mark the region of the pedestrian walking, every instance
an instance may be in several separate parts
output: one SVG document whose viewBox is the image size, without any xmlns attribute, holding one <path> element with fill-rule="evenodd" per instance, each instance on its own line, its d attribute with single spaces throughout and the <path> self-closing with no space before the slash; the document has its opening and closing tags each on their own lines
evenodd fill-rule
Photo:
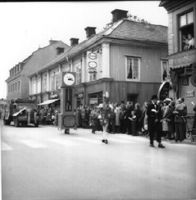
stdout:
<svg viewBox="0 0 196 200">
<path fill-rule="evenodd" d="M 111 108 L 109 104 L 110 103 L 105 102 L 101 105 L 99 105 L 99 107 L 101 110 L 101 112 L 99 116 L 98 117 L 101 123 L 103 129 L 102 140 L 103 143 L 108 144 L 108 131 L 109 121 L 111 114 Z"/>
<path fill-rule="evenodd" d="M 115 132 L 118 133 L 120 132 L 120 116 L 121 108 L 119 104 L 117 104 L 114 111 L 115 113 Z"/>
<path fill-rule="evenodd" d="M 92 110 L 90 114 L 90 125 L 92 129 L 92 133 L 95 134 L 95 131 L 98 130 L 99 121 L 98 117 L 99 115 L 98 108 L 95 106 Z"/>
<path fill-rule="evenodd" d="M 164 148 L 166 147 L 162 145 L 161 140 L 161 133 L 159 127 L 160 129 L 160 121 L 161 111 L 160 106 L 157 105 L 157 99 L 158 101 L 157 95 L 153 95 L 151 98 L 151 102 L 149 104 L 147 109 L 148 121 L 148 127 L 150 139 L 150 146 L 153 147 L 154 147 L 154 142 L 155 136 L 158 143 L 158 147 L 160 148 Z"/>
</svg>

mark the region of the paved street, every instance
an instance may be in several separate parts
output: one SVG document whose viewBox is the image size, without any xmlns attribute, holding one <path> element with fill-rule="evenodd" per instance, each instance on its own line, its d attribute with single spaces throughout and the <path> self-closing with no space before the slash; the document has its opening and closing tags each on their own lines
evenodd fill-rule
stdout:
<svg viewBox="0 0 196 200">
<path fill-rule="evenodd" d="M 59 132 L 56 127 L 48 126 L 15 128 L 14 126 L 4 126 L 2 129 L 2 190 L 3 200 L 86 200 L 100 199 L 107 200 L 120 199 L 118 200 L 129 199 L 192 199 L 196 198 L 196 181 L 195 177 L 196 167 L 196 145 L 186 144 L 177 144 L 173 142 L 163 142 L 167 149 L 152 148 L 150 148 L 148 139 L 143 137 L 136 137 L 120 134 L 109 135 L 109 145 L 101 143 L 101 133 L 91 134 L 90 130 L 85 129 L 71 130 L 71 135 L 66 135 Z"/>
</svg>

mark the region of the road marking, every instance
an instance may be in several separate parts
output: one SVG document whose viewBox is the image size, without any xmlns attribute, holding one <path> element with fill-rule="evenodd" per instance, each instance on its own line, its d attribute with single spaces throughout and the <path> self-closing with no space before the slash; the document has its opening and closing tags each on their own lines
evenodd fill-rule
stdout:
<svg viewBox="0 0 196 200">
<path fill-rule="evenodd" d="M 145 138 L 137 136 L 122 135 L 113 135 L 113 137 L 125 140 L 135 143 L 134 142 L 142 141 L 140 142 L 145 141 L 146 141 L 147 138 Z"/>
<path fill-rule="evenodd" d="M 4 151 L 9 151 L 14 149 L 5 143 L 3 141 L 2 144 L 1 150 Z"/>
<path fill-rule="evenodd" d="M 76 140 L 83 141 L 81 142 L 86 142 L 96 144 L 101 144 L 99 139 L 97 140 L 86 138 L 77 137 Z"/>
<path fill-rule="evenodd" d="M 111 138 L 110 136 L 109 141 L 112 141 L 118 143 L 122 143 L 131 144 L 136 143 L 138 142 L 124 139 L 116 138 Z"/>
<path fill-rule="evenodd" d="M 72 141 L 64 139 L 48 139 L 48 141 L 63 145 L 68 146 L 73 146 L 78 145 L 78 144 Z"/>
<path fill-rule="evenodd" d="M 19 142 L 24 144 L 29 147 L 34 148 L 46 148 L 47 146 L 35 141 L 29 140 L 20 140 Z"/>
</svg>

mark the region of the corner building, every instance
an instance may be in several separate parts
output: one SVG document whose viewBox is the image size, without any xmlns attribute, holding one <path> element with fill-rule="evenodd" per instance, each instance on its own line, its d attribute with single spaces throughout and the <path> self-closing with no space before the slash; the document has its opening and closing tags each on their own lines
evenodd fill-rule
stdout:
<svg viewBox="0 0 196 200">
<path fill-rule="evenodd" d="M 168 72 L 167 59 L 167 27 L 159 25 L 154 25 L 141 21 L 136 21 L 131 18 L 127 17 L 127 11 L 117 9 L 112 11 L 112 22 L 108 24 L 103 31 L 96 33 L 96 27 L 86 27 L 86 40 L 78 44 L 78 38 L 71 38 L 71 48 L 66 52 L 51 62 L 46 65 L 39 71 L 30 75 L 30 83 L 38 76 L 48 71 L 48 73 L 57 70 L 60 72 L 69 71 L 76 72 L 75 100 L 76 100 L 78 106 L 81 105 L 100 104 L 103 100 L 104 96 L 109 96 L 110 102 L 130 101 L 142 103 L 150 99 L 151 95 L 157 93 L 159 87 L 162 80 L 162 76 L 164 69 Z M 48 93 L 56 93 L 60 96 L 60 87 L 55 89 L 50 87 L 52 80 L 47 79 Z M 31 98 L 35 98 L 36 94 L 30 93 Z"/>
</svg>

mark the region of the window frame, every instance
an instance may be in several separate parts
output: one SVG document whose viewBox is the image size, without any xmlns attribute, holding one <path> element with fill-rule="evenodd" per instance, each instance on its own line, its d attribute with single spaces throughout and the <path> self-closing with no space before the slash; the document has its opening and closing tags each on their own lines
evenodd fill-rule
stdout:
<svg viewBox="0 0 196 200">
<path fill-rule="evenodd" d="M 192 25 L 193 27 L 193 33 L 192 37 L 193 37 L 195 41 L 195 31 L 194 33 L 195 27 L 195 23 L 194 19 L 195 15 L 195 11 L 193 7 L 190 8 L 178 14 L 177 15 L 177 27 L 178 43 L 178 51 L 181 52 L 188 51 L 192 49 L 185 50 L 183 49 L 182 38 L 182 29 L 186 28 L 187 27 Z M 184 16 L 182 15 L 186 15 L 186 24 L 182 26 L 180 26 L 180 20 L 181 16 Z M 193 12 L 193 22 L 189 23 L 188 22 L 188 14 L 190 13 Z M 194 48 L 196 48 L 196 44 L 194 44 Z"/>
<path fill-rule="evenodd" d="M 132 56 L 128 55 L 130 56 L 125 56 L 125 79 L 126 81 L 137 82 L 141 81 L 141 60 L 142 60 L 140 56 Z M 127 78 L 128 74 L 128 59 L 132 58 L 131 59 L 137 58 L 138 60 L 138 78 L 136 79 L 131 79 Z"/>
<path fill-rule="evenodd" d="M 163 62 L 167 62 L 167 70 L 166 68 L 167 72 L 167 75 L 166 80 L 169 76 L 169 63 L 168 59 L 164 58 L 161 58 L 160 62 L 161 60 L 161 81 L 166 81 L 164 80 L 163 79 Z"/>
</svg>

